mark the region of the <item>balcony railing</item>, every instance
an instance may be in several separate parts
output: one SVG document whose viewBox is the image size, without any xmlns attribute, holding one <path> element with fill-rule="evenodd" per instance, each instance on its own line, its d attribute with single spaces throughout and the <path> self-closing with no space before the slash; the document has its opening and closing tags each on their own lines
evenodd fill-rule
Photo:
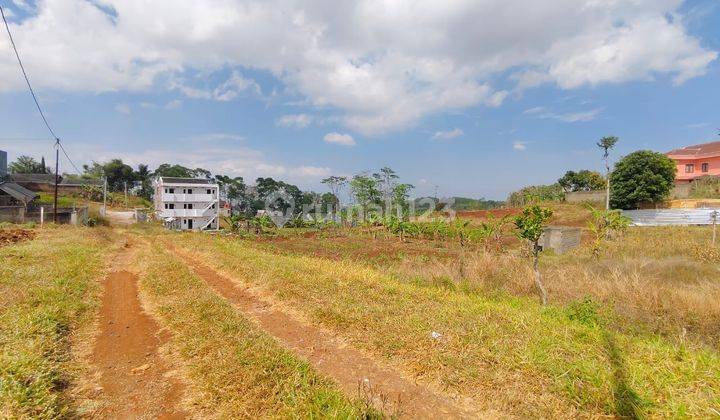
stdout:
<svg viewBox="0 0 720 420">
<path fill-rule="evenodd" d="M 217 215 L 217 209 L 209 208 L 207 209 L 163 209 L 159 211 L 161 218 L 167 218 L 171 217 L 175 218 L 182 217 L 211 217 Z"/>
<path fill-rule="evenodd" d="M 214 194 L 193 194 L 171 193 L 162 193 L 162 202 L 210 202 L 218 200 Z"/>
</svg>

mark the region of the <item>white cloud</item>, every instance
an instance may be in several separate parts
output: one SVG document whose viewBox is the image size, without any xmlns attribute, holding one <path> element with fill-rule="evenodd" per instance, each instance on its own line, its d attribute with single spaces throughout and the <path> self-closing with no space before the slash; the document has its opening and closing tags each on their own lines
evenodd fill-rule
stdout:
<svg viewBox="0 0 720 420">
<path fill-rule="evenodd" d="M 433 139 L 440 140 L 447 140 L 456 138 L 461 136 L 464 135 L 464 131 L 458 128 L 454 128 L 453 130 L 445 131 L 438 131 L 434 133 L 433 138 Z"/>
<path fill-rule="evenodd" d="M 528 115 L 532 115 L 542 119 L 552 119 L 568 123 L 583 122 L 588 122 L 594 120 L 602 113 L 603 109 L 601 108 L 597 108 L 584 111 L 569 112 L 563 113 L 554 112 L 547 110 L 545 107 L 540 106 L 531 108 L 524 111 L 523 114 Z"/>
<path fill-rule="evenodd" d="M 394 0 L 359 0 L 355 2 L 300 2 L 293 0 L 219 0 L 183 3 L 181 8 L 172 0 L 104 0 L 100 3 L 81 0 L 38 1 L 30 11 L 31 16 L 10 24 L 28 71 L 37 88 L 95 92 L 151 90 L 164 81 L 181 80 L 167 85 L 189 97 L 228 101 L 244 94 L 261 95 L 260 84 L 243 76 L 239 69 L 268 72 L 285 85 L 285 89 L 310 105 L 338 110 L 345 126 L 369 135 L 406 128 L 430 114 L 481 105 L 500 106 L 509 93 L 492 87 L 510 72 L 518 90 L 550 82 L 564 89 L 669 77 L 677 84 L 706 73 L 709 64 L 719 56 L 686 31 L 686 21 L 679 11 L 683 0 L 551 0 L 531 2 L 524 0 L 471 0 L 403 2 Z M 0 91 L 24 89 L 23 84 L 6 38 L 0 39 Z M 218 85 L 210 83 L 213 75 L 231 68 L 231 77 Z"/>
<path fill-rule="evenodd" d="M 288 115 L 284 115 L 277 119 L 275 123 L 278 126 L 287 127 L 291 127 L 300 129 L 308 127 L 313 121 L 313 117 L 307 114 L 292 114 Z"/>
<path fill-rule="evenodd" d="M 323 139 L 326 143 L 337 144 L 345 146 L 354 146 L 356 143 L 352 136 L 348 134 L 341 134 L 336 132 L 332 132 L 325 135 Z"/>
<path fill-rule="evenodd" d="M 182 101 L 177 99 L 176 100 L 172 100 L 165 104 L 164 107 L 166 110 L 170 110 L 180 108 L 182 105 Z"/>
<path fill-rule="evenodd" d="M 125 103 L 118 103 L 114 108 L 116 112 L 120 113 L 124 115 L 130 115 L 131 113 L 131 109 L 129 105 Z"/>
<path fill-rule="evenodd" d="M 189 137 L 188 139 L 195 142 L 207 143 L 207 142 L 230 141 L 241 141 L 245 139 L 243 136 L 237 134 L 227 133 L 208 133 L 206 134 L 202 134 Z"/>
<path fill-rule="evenodd" d="M 515 151 L 525 151 L 527 148 L 527 142 L 515 141 L 512 146 Z"/>
<path fill-rule="evenodd" d="M 526 110 L 522 113 L 524 114 L 529 115 L 532 115 L 541 113 L 545 111 L 545 107 L 539 106 L 538 107 L 534 107 Z"/>
</svg>

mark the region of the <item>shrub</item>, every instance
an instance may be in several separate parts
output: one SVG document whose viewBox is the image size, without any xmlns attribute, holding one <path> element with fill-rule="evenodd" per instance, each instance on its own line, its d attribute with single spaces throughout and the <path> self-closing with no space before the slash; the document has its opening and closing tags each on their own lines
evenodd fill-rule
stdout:
<svg viewBox="0 0 720 420">
<path fill-rule="evenodd" d="M 564 200 L 565 196 L 565 192 L 563 188 L 559 183 L 549 185 L 543 185 L 529 186 L 515 192 L 511 193 L 507 200 L 509 205 L 513 207 L 519 207 L 534 203 L 547 202 L 559 202 Z"/>
<path fill-rule="evenodd" d="M 611 208 L 630 209 L 636 208 L 645 203 L 658 203 L 667 199 L 674 184 L 676 173 L 676 167 L 674 161 L 661 153 L 644 150 L 631 153 L 619 161 L 610 176 L 611 188 Z"/>
</svg>

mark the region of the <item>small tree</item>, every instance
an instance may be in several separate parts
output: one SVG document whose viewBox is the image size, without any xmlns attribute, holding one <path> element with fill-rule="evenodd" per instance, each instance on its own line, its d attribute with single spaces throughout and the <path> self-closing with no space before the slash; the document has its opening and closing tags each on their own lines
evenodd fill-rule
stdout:
<svg viewBox="0 0 720 420">
<path fill-rule="evenodd" d="M 348 181 L 347 177 L 341 176 L 331 176 L 321 180 L 321 183 L 327 185 L 334 200 L 330 203 L 327 200 L 323 199 L 323 205 L 331 204 L 332 210 L 332 215 L 334 221 L 336 218 L 337 211 L 341 204 L 340 199 L 340 191 L 347 185 Z"/>
<path fill-rule="evenodd" d="M 613 208 L 624 209 L 636 209 L 643 203 L 658 203 L 667 199 L 674 184 L 676 173 L 676 166 L 674 161 L 661 153 L 649 151 L 637 151 L 626 156 L 618 162 L 610 176 L 611 180 L 611 203 Z"/>
<path fill-rule="evenodd" d="M 539 270 L 539 256 L 542 249 L 539 244 L 539 240 L 543 232 L 544 225 L 549 221 L 553 213 L 551 209 L 543 208 L 535 205 L 530 207 L 525 208 L 522 213 L 515 218 L 515 225 L 518 237 L 527 240 L 532 247 L 533 265 L 535 284 L 541 297 L 542 304 L 547 305 L 547 293 L 542 283 L 541 274 Z"/>
<path fill-rule="evenodd" d="M 591 218 L 588 222 L 588 227 L 590 231 L 594 236 L 592 251 L 594 258 L 599 258 L 602 245 L 610 236 L 614 232 L 622 233 L 627 230 L 630 223 L 630 219 L 622 215 L 621 211 L 615 210 L 599 210 L 589 206 L 591 214 Z"/>
<path fill-rule="evenodd" d="M 567 171 L 563 177 L 558 180 L 558 184 L 567 192 L 592 191 L 603 189 L 606 185 L 606 180 L 600 173 L 588 170 L 581 170 L 577 172 L 573 171 Z"/>
<path fill-rule="evenodd" d="M 619 138 L 614 136 L 606 136 L 601 139 L 597 144 L 603 151 L 603 158 L 605 163 L 606 171 L 606 210 L 610 210 L 610 174 L 609 153 L 610 149 L 612 149 L 619 140 Z"/>
</svg>

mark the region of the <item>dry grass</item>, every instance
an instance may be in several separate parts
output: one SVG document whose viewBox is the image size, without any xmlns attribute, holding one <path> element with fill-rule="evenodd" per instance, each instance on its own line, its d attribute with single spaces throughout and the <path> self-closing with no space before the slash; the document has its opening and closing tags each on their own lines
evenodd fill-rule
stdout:
<svg viewBox="0 0 720 420">
<path fill-rule="evenodd" d="M 66 227 L 40 229 L 35 240 L 0 248 L 0 370 L 0 418 L 55 418 L 73 415 L 73 410 L 65 390 L 73 382 L 82 362 L 75 359 L 70 347 L 70 336 L 82 326 L 92 322 L 92 309 L 97 307 L 99 287 L 96 281 L 102 271 L 105 257 L 112 247 L 112 236 L 108 231 Z"/>
<path fill-rule="evenodd" d="M 612 309 L 613 322 L 625 329 L 647 330 L 680 340 L 690 339 L 716 349 L 720 348 L 720 251 L 708 246 L 709 230 L 705 228 L 632 228 L 626 236 L 608 243 L 600 260 L 593 259 L 588 249 L 583 248 L 564 256 L 546 255 L 543 260 L 542 270 L 551 302 L 564 305 L 590 297 Z M 453 288 L 486 293 L 506 293 L 533 297 L 536 293 L 532 283 L 532 274 L 527 258 L 517 251 L 503 254 L 479 252 L 466 252 L 455 260 L 414 258 L 404 260 L 401 264 L 386 267 L 388 271 L 407 278 Z"/>
<path fill-rule="evenodd" d="M 575 302 L 566 307 L 539 307 L 535 298 L 522 296 L 532 293 L 523 279 L 527 278 L 526 264 L 520 256 L 488 255 L 467 260 L 462 268 L 440 264 L 420 255 L 414 263 L 405 263 L 403 275 L 392 275 L 355 261 L 335 260 L 299 255 L 282 255 L 259 248 L 251 242 L 197 235 L 172 235 L 172 241 L 202 258 L 208 264 L 262 290 L 305 314 L 309 319 L 332 329 L 358 347 L 398 365 L 419 379 L 472 398 L 480 405 L 521 416 L 591 416 L 603 414 L 626 416 L 713 416 L 720 401 L 720 358 L 715 351 L 671 342 L 657 335 L 615 330 L 604 315 L 604 308 L 591 301 Z M 547 258 L 543 268 L 550 283 L 549 269 L 560 273 L 567 260 L 588 261 L 583 254 Z M 575 287 L 579 296 L 584 296 L 589 283 L 608 276 L 599 268 Z M 485 286 L 513 291 L 506 279 L 515 279 L 519 298 L 503 293 L 476 293 Z M 611 296 L 623 293 L 615 290 L 623 281 L 620 275 L 596 290 L 611 290 Z M 578 272 L 567 269 L 562 276 L 564 285 L 577 281 Z M 443 339 L 435 340 L 429 336 L 432 331 L 440 332 Z M 481 271 L 484 279 L 467 280 Z M 553 283 L 556 299 L 561 288 Z M 570 287 L 561 287 L 571 296 Z"/>
<path fill-rule="evenodd" d="M 214 293 L 207 285 L 158 243 L 139 252 L 138 266 L 141 272 L 141 292 L 147 299 L 161 324 L 172 333 L 171 344 L 178 354 L 190 380 L 191 403 L 200 416 L 227 418 L 373 418 L 381 416 L 371 406 L 344 396 L 329 380 L 319 375 L 305 362 L 298 359 L 261 330 L 257 325 L 246 319 L 227 302 Z"/>
</svg>

